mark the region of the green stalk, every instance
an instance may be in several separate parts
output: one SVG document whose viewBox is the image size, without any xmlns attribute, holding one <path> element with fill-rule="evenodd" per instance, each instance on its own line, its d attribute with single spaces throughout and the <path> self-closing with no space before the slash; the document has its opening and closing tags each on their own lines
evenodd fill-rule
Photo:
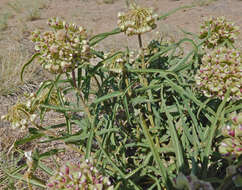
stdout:
<svg viewBox="0 0 242 190">
<path fill-rule="evenodd" d="M 144 58 L 144 54 L 141 35 L 142 34 L 138 34 L 138 38 L 139 46 L 141 51 L 142 61 L 142 69 L 145 69 L 146 67 Z M 150 123 L 153 129 L 154 128 L 155 128 L 154 120 L 152 114 L 151 115 L 152 111 L 151 104 L 149 101 L 147 104 L 148 112 L 149 112 L 148 116 Z M 143 77 L 142 79 L 140 76 L 140 82 L 146 87 L 148 86 L 148 82 L 146 78 Z M 152 93 L 150 89 L 148 89 L 148 95 L 149 99 L 153 99 L 152 97 Z M 159 148 L 159 140 L 157 136 L 156 139 L 156 144 Z"/>
</svg>

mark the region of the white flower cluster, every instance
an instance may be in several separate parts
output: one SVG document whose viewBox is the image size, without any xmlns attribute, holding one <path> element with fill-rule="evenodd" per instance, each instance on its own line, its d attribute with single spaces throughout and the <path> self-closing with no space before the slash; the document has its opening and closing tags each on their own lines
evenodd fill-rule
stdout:
<svg viewBox="0 0 242 190">
<path fill-rule="evenodd" d="M 8 110 L 8 114 L 2 116 L 1 119 L 1 120 L 5 120 L 10 122 L 11 123 L 11 127 L 14 129 L 20 128 L 22 130 L 26 129 L 27 127 L 31 122 L 35 122 L 35 120 L 37 117 L 37 116 L 31 109 L 29 104 L 28 106 L 28 102 L 24 103 L 22 103 L 18 102 Z"/>
<path fill-rule="evenodd" d="M 206 19 L 203 25 L 201 26 L 200 39 L 204 39 L 208 37 L 208 38 L 205 42 L 205 47 L 210 48 L 208 49 L 214 48 L 219 45 L 224 43 L 226 40 L 231 43 L 234 43 L 236 39 L 240 32 L 239 31 L 239 27 L 234 25 L 234 23 L 227 21 L 224 16 L 220 17 L 216 17 L 218 18 L 211 17 Z M 209 34 L 209 29 L 210 31 L 210 36 L 208 36 Z"/>
<path fill-rule="evenodd" d="M 19 128 L 22 130 L 26 129 L 29 125 L 34 124 L 35 124 L 38 114 L 40 110 L 40 105 L 44 103 L 47 98 L 49 91 L 48 89 L 43 89 L 37 97 L 36 94 L 32 93 L 28 95 L 26 95 L 26 101 L 20 102 L 18 102 L 9 109 L 7 114 L 2 116 L 1 115 L 1 120 L 5 120 L 10 122 L 13 129 Z M 57 95 L 57 91 L 54 91 L 50 93 L 50 95 L 48 101 L 49 104 L 58 106 L 60 104 Z M 48 109 L 45 111 L 49 111 Z"/>
<path fill-rule="evenodd" d="M 225 138 L 224 138 L 219 147 L 219 151 L 225 158 L 229 159 L 229 160 L 238 158 L 242 153 L 242 112 L 238 113 L 234 112 L 230 115 L 230 119 L 226 126 L 223 126 L 222 129 L 222 133 Z"/>
<path fill-rule="evenodd" d="M 223 99 L 227 90 L 231 88 L 230 99 L 240 100 L 242 97 L 242 56 L 240 52 L 234 49 L 224 47 L 220 47 L 215 49 L 203 56 L 202 60 L 202 64 L 200 68 L 195 77 L 196 83 L 199 89 L 203 92 L 205 96 L 210 97 L 218 97 Z"/>
<path fill-rule="evenodd" d="M 87 38 L 86 30 L 82 27 L 79 27 L 75 24 L 69 24 L 64 21 L 62 21 L 57 18 L 53 18 L 48 21 L 48 25 L 54 29 L 54 31 L 49 31 L 42 33 L 38 31 L 33 32 L 32 37 L 32 41 L 35 42 L 35 50 L 40 53 L 39 61 L 42 66 L 47 70 L 52 73 L 60 73 L 67 72 L 75 68 L 76 64 L 80 64 L 84 62 L 89 60 L 91 55 L 90 52 L 90 47 Z"/>
<path fill-rule="evenodd" d="M 52 190 L 65 190 L 69 189 L 82 190 L 113 190 L 113 185 L 112 187 L 111 183 L 108 178 L 101 175 L 95 166 L 92 160 L 86 160 L 82 159 L 82 161 L 78 164 L 68 163 L 60 168 L 60 169 L 55 175 L 50 178 L 47 185 L 47 189 Z"/>
<path fill-rule="evenodd" d="M 133 6 L 127 13 L 119 12 L 118 15 L 118 25 L 121 30 L 127 35 L 129 36 L 133 35 L 142 34 L 148 32 L 149 32 L 155 28 L 156 28 L 155 19 L 156 21 L 157 15 L 155 14 L 153 14 L 153 10 L 150 8 L 141 8 L 137 6 Z"/>
</svg>

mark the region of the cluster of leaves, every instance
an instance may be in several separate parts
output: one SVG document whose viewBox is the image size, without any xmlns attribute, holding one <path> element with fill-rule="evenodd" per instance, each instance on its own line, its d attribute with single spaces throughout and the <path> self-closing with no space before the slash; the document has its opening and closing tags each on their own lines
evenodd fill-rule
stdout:
<svg viewBox="0 0 242 190">
<path fill-rule="evenodd" d="M 84 64 L 81 55 L 71 63 L 72 67 L 67 71 L 57 72 L 54 80 L 50 80 L 42 84 L 39 91 L 49 88 L 48 95 L 40 106 L 43 110 L 39 112 L 41 119 L 45 116 L 46 110 L 51 110 L 65 116 L 65 122 L 50 126 L 41 125 L 38 129 L 29 127 L 29 136 L 16 142 L 15 146 L 29 142 L 42 143 L 61 141 L 85 155 L 85 159 L 93 159 L 97 160 L 95 168 L 101 175 L 109 177 L 113 189 L 133 189 L 137 190 L 144 189 L 171 189 L 175 188 L 194 189 L 211 189 L 215 188 L 224 189 L 228 183 L 235 187 L 240 185 L 241 177 L 238 182 L 234 183 L 230 174 L 227 178 L 225 170 L 229 164 L 236 165 L 236 172 L 231 175 L 239 176 L 240 154 L 232 163 L 225 159 L 223 154 L 219 153 L 219 146 L 223 138 L 220 126 L 224 126 L 226 116 L 233 112 L 241 112 L 241 92 L 235 100 L 230 99 L 231 88 L 223 90 L 223 100 L 218 96 L 208 97 L 197 90 L 195 76 L 202 64 L 202 58 L 204 51 L 202 47 L 210 37 L 209 27 L 206 37 L 198 42 L 191 38 L 185 38 L 171 44 L 167 44 L 153 40 L 147 47 L 143 47 L 141 33 L 137 33 L 140 51 L 135 57 L 133 51 L 129 50 L 106 54 L 95 50 L 95 45 L 109 36 L 122 32 L 122 28 L 117 28 L 111 32 L 100 34 L 89 39 L 90 51 L 95 61 L 85 59 L 90 64 Z M 69 174 L 72 170 L 68 167 L 66 173 L 58 174 L 43 164 L 41 160 L 59 152 L 55 149 L 44 153 L 26 154 L 29 174 L 26 181 L 30 185 L 45 187 L 48 183 L 37 178 L 34 174 L 36 167 L 49 175 L 56 176 L 58 181 L 56 185 L 67 182 L 65 177 L 68 173 L 68 182 L 72 180 Z M 147 19 L 139 15 L 141 11 L 132 10 L 124 15 L 134 15 L 128 19 L 134 19 L 140 26 L 147 25 Z M 176 54 L 186 42 L 193 44 L 193 49 L 184 56 Z M 49 56 L 45 52 L 51 52 L 54 47 L 46 45 L 45 50 L 39 52 L 26 64 L 24 68 L 38 55 L 44 61 L 44 56 Z M 82 172 L 80 167 L 80 171 L 72 171 L 78 174 L 86 174 L 87 179 L 99 181 L 89 175 L 93 175 L 92 171 Z M 59 104 L 52 103 L 50 93 L 54 88 L 57 92 L 56 97 Z M 52 131 L 66 126 L 66 132 L 57 135 Z M 75 93 L 76 100 L 71 102 L 63 97 Z M 59 55 L 61 48 L 54 48 L 55 52 L 48 57 Z M 76 46 L 77 56 L 83 49 L 82 44 Z M 80 175 L 75 175 L 75 183 L 79 185 Z M 81 160 L 87 170 L 92 168 L 86 166 L 80 155 Z M 89 189 L 95 189 L 93 186 L 84 186 Z M 83 117 L 79 117 L 80 113 L 84 113 Z M 62 186 L 63 190 L 70 188 Z M 65 42 L 70 43 L 69 37 Z M 78 189 L 85 189 L 82 185 Z M 97 189 L 104 189 L 100 185 Z M 49 187 L 55 184 L 50 182 Z M 199 40 L 199 36 L 191 34 L 195 36 Z M 75 126 L 78 130 L 72 130 Z M 90 184 L 96 183 L 90 180 Z M 58 35 L 53 33 L 54 38 Z M 139 10 L 150 10 L 137 8 Z M 242 62 L 238 62 L 239 67 Z"/>
</svg>

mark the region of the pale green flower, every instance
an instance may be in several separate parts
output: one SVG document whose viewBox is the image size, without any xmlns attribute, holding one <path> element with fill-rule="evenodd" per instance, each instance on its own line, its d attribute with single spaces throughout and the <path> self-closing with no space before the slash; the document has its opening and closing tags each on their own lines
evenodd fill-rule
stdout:
<svg viewBox="0 0 242 190">
<path fill-rule="evenodd" d="M 222 127 L 222 134 L 225 138 L 223 140 L 220 144 L 219 148 L 219 152 L 226 158 L 230 160 L 232 160 L 238 158 L 242 153 L 242 112 L 238 113 L 234 112 L 229 116 L 230 119 L 225 126 Z"/>
<path fill-rule="evenodd" d="M 235 24 L 231 22 L 226 20 L 226 18 L 222 16 L 223 17 L 216 17 L 218 18 L 213 17 L 207 18 L 204 23 L 201 27 L 201 30 L 199 38 L 202 39 L 203 39 L 207 38 L 207 39 L 204 46 L 205 47 L 210 49 L 222 44 L 226 42 L 227 41 L 230 43 L 234 43 L 238 36 L 240 32 L 239 31 L 239 27 L 234 25 Z M 209 33 L 209 29 L 210 31 L 210 36 L 208 37 Z"/>
<path fill-rule="evenodd" d="M 156 29 L 155 19 L 156 21 L 157 15 L 155 14 L 153 14 L 153 10 L 150 8 L 142 8 L 136 5 L 133 5 L 128 12 L 124 13 L 122 12 L 118 13 L 118 25 L 121 30 L 127 35 L 129 36 L 134 35 L 141 34 L 152 31 L 155 27 Z"/>
<path fill-rule="evenodd" d="M 196 83 L 198 88 L 203 92 L 205 96 L 210 97 L 217 97 L 223 99 L 228 89 L 231 88 L 229 99 L 241 100 L 241 96 L 242 90 L 242 57 L 239 51 L 235 49 L 225 48 L 226 47 L 221 47 L 213 50 L 211 52 L 204 55 L 200 69 L 197 73 L 195 77 Z"/>
<path fill-rule="evenodd" d="M 52 73 L 59 73 L 68 72 L 75 68 L 77 64 L 81 64 L 89 60 L 91 56 L 90 51 L 89 43 L 87 37 L 86 31 L 83 27 L 79 27 L 74 24 L 70 24 L 60 20 L 57 18 L 53 18 L 48 21 L 49 26 L 55 30 L 41 33 L 38 31 L 33 32 L 32 37 L 32 41 L 35 42 L 35 50 L 40 53 L 39 60 L 40 63 L 43 67 L 45 69 Z"/>
</svg>

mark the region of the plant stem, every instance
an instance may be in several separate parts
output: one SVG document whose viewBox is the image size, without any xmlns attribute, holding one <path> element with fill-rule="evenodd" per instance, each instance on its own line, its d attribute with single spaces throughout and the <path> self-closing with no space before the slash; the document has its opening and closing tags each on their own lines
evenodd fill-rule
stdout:
<svg viewBox="0 0 242 190">
<path fill-rule="evenodd" d="M 77 89 L 77 94 L 80 98 L 82 104 L 84 108 L 84 110 L 86 113 L 89 119 L 90 123 L 92 123 L 92 116 L 90 112 L 88 107 L 85 102 L 84 99 L 81 94 L 80 89 Z"/>
<path fill-rule="evenodd" d="M 138 38 L 139 46 L 142 50 L 143 47 L 142 42 L 141 34 L 138 34 Z"/>
<path fill-rule="evenodd" d="M 144 52 L 142 42 L 141 34 L 138 34 L 138 39 L 139 45 L 141 52 L 142 68 L 142 69 L 146 69 L 146 66 L 144 56 Z M 153 129 L 154 128 L 155 128 L 154 120 L 152 114 L 151 115 L 152 111 L 151 104 L 149 101 L 147 104 L 148 112 L 149 112 L 148 116 L 150 123 Z M 144 77 L 140 78 L 141 84 L 142 82 L 145 87 L 149 86 L 148 85 L 148 82 L 146 78 Z M 152 99 L 152 94 L 151 90 L 148 90 L 148 95 L 149 99 Z M 156 144 L 159 148 L 160 147 L 159 144 L 159 140 L 160 139 L 156 138 Z"/>
<path fill-rule="evenodd" d="M 77 87 L 76 82 L 75 71 L 76 70 L 72 69 L 72 73 L 73 85 L 76 89 Z"/>
<path fill-rule="evenodd" d="M 73 68 L 72 73 L 72 75 L 73 85 L 76 90 L 77 90 L 77 94 L 78 94 L 80 98 L 84 108 L 84 110 L 87 114 L 90 121 L 91 123 L 92 119 L 91 114 L 90 114 L 88 106 L 86 105 L 84 99 L 81 94 L 79 87 L 78 89 L 76 83 L 75 71 Z"/>
<path fill-rule="evenodd" d="M 101 93 L 103 93 L 102 88 L 96 76 L 94 74 L 94 79 L 99 89 L 100 91 L 101 89 Z"/>
</svg>

